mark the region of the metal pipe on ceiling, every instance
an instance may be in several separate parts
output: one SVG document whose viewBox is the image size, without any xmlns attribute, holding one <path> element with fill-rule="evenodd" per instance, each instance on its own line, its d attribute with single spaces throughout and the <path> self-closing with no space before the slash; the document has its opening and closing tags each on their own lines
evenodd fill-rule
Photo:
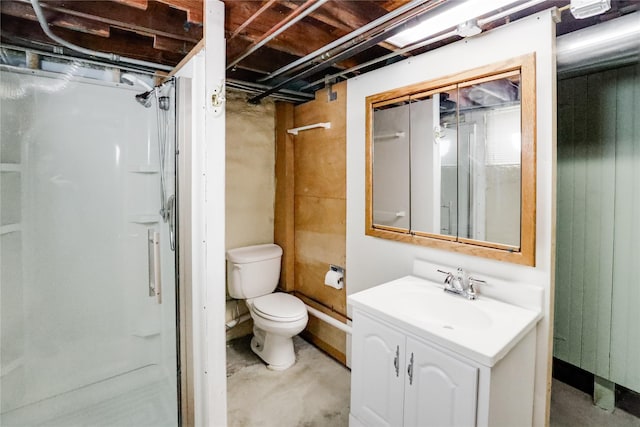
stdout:
<svg viewBox="0 0 640 427">
<path fill-rule="evenodd" d="M 332 52 L 325 53 L 326 59 L 321 62 L 316 64 L 304 71 L 277 84 L 267 91 L 249 100 L 252 103 L 257 103 L 262 99 L 276 92 L 281 88 L 286 86 L 290 83 L 301 80 L 333 65 L 343 60 L 351 57 L 371 47 L 418 22 L 430 11 L 445 2 L 445 0 L 436 0 L 424 5 L 416 8 L 377 28 L 370 31 L 373 35 L 362 36 L 359 40 L 354 43 L 348 43 L 346 49 L 343 47 L 337 47 L 335 56 Z"/>
<path fill-rule="evenodd" d="M 359 36 L 386 23 L 390 20 L 406 12 L 427 2 L 429 0 L 414 0 L 390 12 L 362 27 L 354 31 L 291 63 L 271 73 L 267 76 L 259 79 L 258 81 L 264 81 L 273 79 L 301 65 L 306 64 L 319 57 L 332 49 L 341 46 Z"/>
<path fill-rule="evenodd" d="M 315 81 L 306 85 L 301 88 L 302 90 L 307 89 L 322 83 L 327 79 L 331 80 L 359 70 L 378 63 L 409 52 L 416 49 L 420 48 L 457 35 L 457 31 L 453 30 L 435 37 L 431 37 L 427 39 L 410 45 L 398 50 L 350 68 Z"/>
<path fill-rule="evenodd" d="M 640 61 L 640 12 L 635 12 L 589 27 L 557 37 L 556 50 L 557 71 L 561 74 L 590 71 L 616 65 L 620 65 Z"/>
<path fill-rule="evenodd" d="M 420 41 L 385 55 L 366 62 L 321 79 L 317 80 L 302 87 L 302 90 L 307 89 L 322 83 L 326 80 L 331 80 L 359 70 L 378 63 L 429 45 L 454 36 L 458 33 L 455 29 L 446 33 Z M 478 25 L 482 26 L 512 14 L 544 2 L 545 0 L 532 0 L 512 7 L 499 13 L 477 21 Z"/>
<path fill-rule="evenodd" d="M 242 86 L 253 90 L 253 93 L 258 93 L 262 91 L 270 89 L 270 87 L 266 85 L 262 84 L 227 78 L 225 81 L 227 84 L 227 86 L 236 86 L 234 87 Z M 297 91 L 293 90 L 284 89 L 278 92 L 279 95 L 286 95 L 290 97 L 297 97 L 297 100 L 311 100 L 315 98 L 315 95 L 310 93 Z"/>
<path fill-rule="evenodd" d="M 501 12 L 484 19 L 477 19 L 477 25 L 481 27 L 489 23 L 508 16 L 512 14 L 520 11 L 537 5 L 547 0 L 532 0 L 512 7 L 505 10 Z"/>
<path fill-rule="evenodd" d="M 83 54 L 116 62 L 121 62 L 153 69 L 169 71 L 173 69 L 173 67 L 141 60 L 119 56 L 113 53 L 109 53 L 101 52 L 89 49 L 76 45 L 61 38 L 54 34 L 51 30 L 38 0 L 30 0 L 39 23 L 43 31 L 50 39 L 64 47 Z"/>
<path fill-rule="evenodd" d="M 612 20 L 558 37 L 556 46 L 557 58 L 557 69 L 558 73 L 582 72 L 617 65 L 640 61 L 640 12 L 636 12 Z M 420 42 L 389 54 L 315 81 L 301 88 L 303 90 L 347 74 L 438 41 L 443 39 L 447 35 L 455 35 L 454 31 L 444 35 Z M 499 13 L 478 21 L 484 25 L 543 2 L 543 0 L 531 0 Z"/>
<path fill-rule="evenodd" d="M 327 2 L 329 0 L 308 0 L 307 2 L 299 7 L 286 18 L 264 34 L 262 38 L 255 44 L 227 65 L 227 70 L 232 69 L 237 64 L 270 41 L 279 35 Z"/>
</svg>

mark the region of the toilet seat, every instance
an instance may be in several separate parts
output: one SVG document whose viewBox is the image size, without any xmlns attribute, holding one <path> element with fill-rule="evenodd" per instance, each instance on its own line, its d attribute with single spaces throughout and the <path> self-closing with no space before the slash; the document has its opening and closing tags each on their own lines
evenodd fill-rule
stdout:
<svg viewBox="0 0 640 427">
<path fill-rule="evenodd" d="M 265 295 L 251 300 L 252 307 L 255 314 L 269 320 L 284 322 L 291 322 L 299 320 L 307 316 L 307 312 L 306 307 L 300 299 L 288 294 L 280 292 Z"/>
</svg>

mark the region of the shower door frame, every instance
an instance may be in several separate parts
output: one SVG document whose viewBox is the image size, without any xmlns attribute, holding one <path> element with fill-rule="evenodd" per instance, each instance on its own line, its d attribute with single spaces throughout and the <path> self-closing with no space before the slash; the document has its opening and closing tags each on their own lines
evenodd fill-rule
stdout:
<svg viewBox="0 0 640 427">
<path fill-rule="evenodd" d="M 177 323 L 178 399 L 178 426 L 195 426 L 194 395 L 193 348 L 192 307 L 192 153 L 192 83 L 190 78 L 178 77 L 176 81 L 175 93 L 176 97 L 176 147 L 175 154 L 176 180 L 176 198 L 177 202 L 176 219 L 176 265 L 177 279 L 176 284 L 177 308 L 176 319 Z"/>
</svg>

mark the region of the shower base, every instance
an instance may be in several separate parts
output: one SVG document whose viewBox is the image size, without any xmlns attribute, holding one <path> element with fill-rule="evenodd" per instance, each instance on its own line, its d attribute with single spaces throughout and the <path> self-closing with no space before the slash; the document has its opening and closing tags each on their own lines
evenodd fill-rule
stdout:
<svg viewBox="0 0 640 427">
<path fill-rule="evenodd" d="M 58 426 L 62 427 L 91 426 L 146 426 L 177 427 L 177 398 L 175 394 L 175 385 L 166 380 L 159 366 L 151 365 L 113 378 L 96 383 L 21 407 L 0 415 L 0 425 L 13 426 Z"/>
</svg>

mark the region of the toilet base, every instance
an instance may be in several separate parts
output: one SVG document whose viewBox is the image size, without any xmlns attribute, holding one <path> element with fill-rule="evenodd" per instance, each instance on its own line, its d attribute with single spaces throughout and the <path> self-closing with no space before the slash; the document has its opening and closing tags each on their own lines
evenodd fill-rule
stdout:
<svg viewBox="0 0 640 427">
<path fill-rule="evenodd" d="M 254 326 L 254 335 L 251 340 L 251 349 L 257 355 L 266 363 L 268 368 L 272 370 L 283 370 L 287 369 L 295 364 L 295 355 L 292 337 L 281 336 L 268 333 Z"/>
</svg>

